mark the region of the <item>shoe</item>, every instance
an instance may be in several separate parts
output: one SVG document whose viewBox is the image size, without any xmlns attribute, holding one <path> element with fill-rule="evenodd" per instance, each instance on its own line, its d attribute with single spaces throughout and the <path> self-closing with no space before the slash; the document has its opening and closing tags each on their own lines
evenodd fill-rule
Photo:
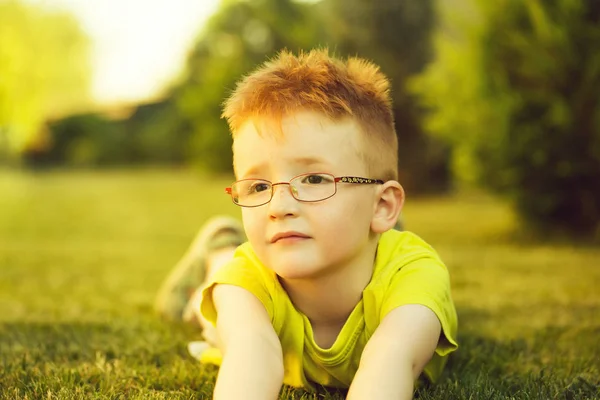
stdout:
<svg viewBox="0 0 600 400">
<path fill-rule="evenodd" d="M 197 360 L 200 361 L 202 360 L 202 356 L 211 346 L 208 342 L 204 341 L 192 341 L 194 342 L 189 342 L 187 347 L 190 355 Z"/>
<path fill-rule="evenodd" d="M 188 351 L 191 356 L 195 359 L 199 361 L 203 364 L 213 364 L 219 366 L 222 362 L 222 355 L 221 351 L 217 348 L 204 341 L 195 341 L 188 343 Z"/>
<path fill-rule="evenodd" d="M 169 320 L 183 320 L 186 305 L 195 291 L 203 284 L 206 276 L 206 260 L 209 252 L 228 247 L 236 247 L 247 241 L 241 222 L 234 218 L 226 216 L 217 216 L 207 221 L 199 231 L 186 252 L 169 275 L 159 290 L 155 303 L 155 309 L 158 314 Z"/>
</svg>

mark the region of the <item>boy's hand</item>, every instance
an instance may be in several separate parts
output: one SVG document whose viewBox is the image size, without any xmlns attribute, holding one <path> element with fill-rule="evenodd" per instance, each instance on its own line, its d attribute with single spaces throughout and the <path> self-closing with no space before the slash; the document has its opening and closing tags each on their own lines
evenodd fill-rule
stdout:
<svg viewBox="0 0 600 400">
<path fill-rule="evenodd" d="M 214 393 L 214 399 L 277 399 L 282 385 L 284 369 L 281 344 L 273 328 L 268 314 L 262 303 L 252 294 L 246 290 L 236 286 L 219 284 L 213 290 L 213 298 L 218 317 L 217 322 L 217 328 L 219 339 L 219 346 L 223 354 L 223 359 L 218 376 Z"/>
<path fill-rule="evenodd" d="M 437 346 L 441 332 L 441 325 L 435 314 L 427 307 L 420 305 L 405 305 L 390 311 L 383 320 L 365 347 L 358 370 L 349 391 L 348 399 L 412 399 L 414 382 L 419 376 L 427 363 L 433 355 Z"/>
</svg>

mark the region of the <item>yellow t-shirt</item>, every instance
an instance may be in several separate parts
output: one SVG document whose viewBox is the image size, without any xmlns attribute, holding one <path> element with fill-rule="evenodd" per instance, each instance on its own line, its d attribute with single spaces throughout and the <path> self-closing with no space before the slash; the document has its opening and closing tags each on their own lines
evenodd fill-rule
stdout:
<svg viewBox="0 0 600 400">
<path fill-rule="evenodd" d="M 222 267 L 215 275 L 212 281 L 203 291 L 201 310 L 207 320 L 215 324 L 217 316 L 212 297 L 212 290 L 216 284 L 230 284 L 242 287 L 254 294 L 264 305 L 282 345 L 284 364 L 284 383 L 291 386 L 314 389 L 314 384 L 348 389 L 358 368 L 362 352 L 367 342 L 387 313 L 399 306 L 410 304 L 419 304 L 430 308 L 440 320 L 443 332 L 432 360 L 425 366 L 424 373 L 430 381 L 435 381 L 443 370 L 448 354 L 456 349 L 457 316 L 451 297 L 448 271 L 434 250 L 414 233 L 393 231 L 382 234 L 379 241 L 372 279 L 363 291 L 362 299 L 355 307 L 331 348 L 324 349 L 315 344 L 310 320 L 296 309 L 274 273 L 260 262 L 249 243 L 242 244 L 236 251 L 233 261 Z M 203 361 L 220 364 L 220 354 L 209 351 Z"/>
</svg>

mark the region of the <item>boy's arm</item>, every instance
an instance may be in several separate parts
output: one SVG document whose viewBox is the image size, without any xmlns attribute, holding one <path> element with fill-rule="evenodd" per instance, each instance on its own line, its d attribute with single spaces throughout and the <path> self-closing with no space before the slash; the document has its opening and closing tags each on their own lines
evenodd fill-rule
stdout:
<svg viewBox="0 0 600 400">
<path fill-rule="evenodd" d="M 434 353 L 440 338 L 441 330 L 441 325 L 436 315 L 428 308 L 421 305 L 412 304 L 398 307 L 387 314 L 365 347 L 361 358 L 359 367 L 349 391 L 348 399 L 363 399 L 367 398 L 382 399 L 412 399 L 414 382 L 419 376 L 423 369 Z"/>
<path fill-rule="evenodd" d="M 253 294 L 242 288 L 231 285 L 218 284 L 213 290 L 213 298 L 217 314 L 217 328 L 219 339 L 219 346 L 223 354 L 222 364 L 219 371 L 214 393 L 214 399 L 276 399 L 279 394 L 283 379 L 283 361 L 281 344 L 273 328 L 268 314 L 264 306 Z"/>
</svg>

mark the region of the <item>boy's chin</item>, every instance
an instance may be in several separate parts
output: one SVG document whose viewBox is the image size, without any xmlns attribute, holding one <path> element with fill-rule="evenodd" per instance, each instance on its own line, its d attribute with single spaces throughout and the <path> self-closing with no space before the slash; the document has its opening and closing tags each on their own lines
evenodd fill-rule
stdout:
<svg viewBox="0 0 600 400">
<path fill-rule="evenodd" d="M 289 259 L 279 263 L 275 262 L 276 263 L 272 264 L 277 266 L 273 269 L 276 274 L 282 279 L 287 280 L 297 280 L 314 279 L 318 277 L 321 272 L 321 268 L 316 267 L 311 265 L 305 261 L 301 262 L 294 262 Z"/>
</svg>

